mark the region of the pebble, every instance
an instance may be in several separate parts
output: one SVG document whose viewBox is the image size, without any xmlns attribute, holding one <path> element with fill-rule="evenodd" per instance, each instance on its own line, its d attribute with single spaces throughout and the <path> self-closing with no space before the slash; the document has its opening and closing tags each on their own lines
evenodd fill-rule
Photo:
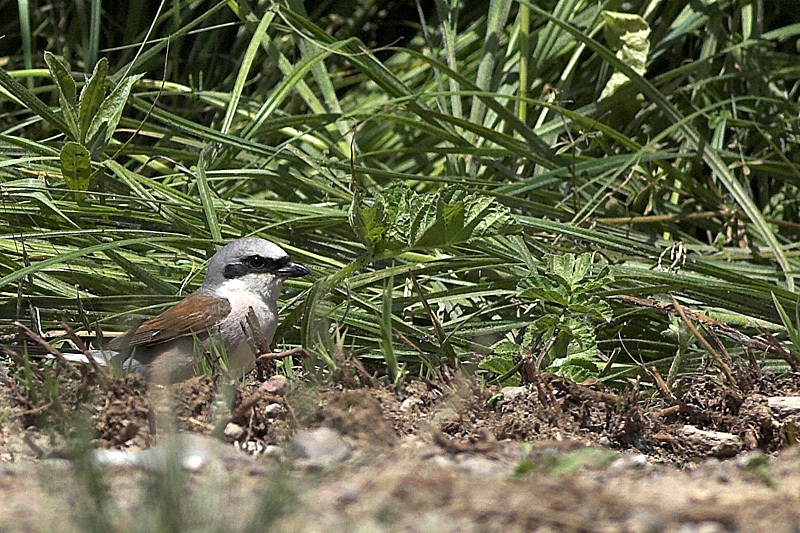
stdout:
<svg viewBox="0 0 800 533">
<path fill-rule="evenodd" d="M 780 397 L 772 397 L 768 398 L 768 405 L 771 409 L 779 414 L 786 416 L 800 414 L 800 396 L 782 396 Z"/>
<path fill-rule="evenodd" d="M 506 387 L 502 388 L 500 392 L 505 400 L 510 400 L 527 394 L 528 389 L 524 386 L 516 386 L 514 387 Z"/>
<path fill-rule="evenodd" d="M 349 457 L 351 451 L 350 447 L 338 432 L 330 428 L 322 427 L 318 428 L 301 430 L 296 435 L 293 441 L 293 448 L 302 465 L 314 468 L 324 468 L 332 465 Z"/>
<path fill-rule="evenodd" d="M 245 431 L 243 427 L 239 425 L 232 422 L 229 422 L 224 429 L 223 433 L 227 437 L 233 440 L 238 440 L 244 435 Z"/>
<path fill-rule="evenodd" d="M 434 413 L 432 420 L 435 425 L 440 428 L 444 428 L 448 426 L 458 424 L 460 417 L 457 411 L 450 407 L 445 407 Z"/>
<path fill-rule="evenodd" d="M 286 376 L 280 375 L 275 375 L 270 378 L 261 385 L 261 389 L 269 393 L 275 394 L 279 394 L 283 392 L 287 386 L 288 380 Z"/>
<path fill-rule="evenodd" d="M 268 418 L 278 418 L 283 416 L 287 412 L 284 406 L 278 403 L 272 403 L 267 405 L 264 409 L 264 416 Z"/>
</svg>

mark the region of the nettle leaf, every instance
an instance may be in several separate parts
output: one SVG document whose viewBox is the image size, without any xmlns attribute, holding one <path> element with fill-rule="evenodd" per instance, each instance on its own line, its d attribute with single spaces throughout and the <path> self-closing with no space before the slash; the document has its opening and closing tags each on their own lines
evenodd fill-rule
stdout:
<svg viewBox="0 0 800 533">
<path fill-rule="evenodd" d="M 386 249 L 390 251 L 401 251 L 408 247 L 409 241 L 409 231 L 412 210 L 420 201 L 420 196 L 409 188 L 401 185 L 390 187 L 382 196 L 388 223 L 387 229 L 384 236 Z"/>
<path fill-rule="evenodd" d="M 521 347 L 514 341 L 506 338 L 499 341 L 492 346 L 492 352 L 495 356 L 505 358 L 512 362 L 515 357 L 518 357 L 521 353 Z"/>
<path fill-rule="evenodd" d="M 59 91 L 59 100 L 62 112 L 69 128 L 69 133 L 73 139 L 78 140 L 80 136 L 80 130 L 78 124 L 78 111 L 76 99 L 76 85 L 67 65 L 56 56 L 50 52 L 45 52 L 44 58 L 53 79 Z"/>
<path fill-rule="evenodd" d="M 103 103 L 105 95 L 105 84 L 108 68 L 108 63 L 105 58 L 101 58 L 97 63 L 91 77 L 87 82 L 81 92 L 79 110 L 79 121 L 80 131 L 79 142 L 85 143 L 95 116 Z"/>
<path fill-rule="evenodd" d="M 568 289 L 570 293 L 582 292 L 582 286 L 589 275 L 592 265 L 591 254 L 582 254 L 578 256 L 568 253 L 559 255 L 553 254 L 548 254 L 544 259 L 545 266 L 548 272 L 558 280 Z"/>
<path fill-rule="evenodd" d="M 512 371 L 515 365 L 514 360 L 508 357 L 492 355 L 485 357 L 478 365 L 478 369 L 491 372 L 499 376 L 502 376 Z M 505 380 L 503 381 L 503 385 L 518 385 L 521 381 L 519 373 L 514 373 Z"/>
<path fill-rule="evenodd" d="M 354 197 L 351 206 L 349 220 L 351 225 L 358 236 L 373 255 L 376 255 L 382 252 L 384 247 L 384 236 L 387 230 L 388 224 L 383 202 L 376 198 L 370 203 L 365 202 L 363 194 L 357 193 Z"/>
<path fill-rule="evenodd" d="M 434 248 L 461 243 L 477 238 L 519 232 L 520 228 L 507 208 L 489 196 L 470 193 L 459 187 L 447 187 L 434 194 L 421 198 L 422 202 L 417 203 L 418 209 L 412 215 L 410 230 L 410 243 L 412 248 Z"/>
<path fill-rule="evenodd" d="M 567 290 L 563 287 L 554 286 L 550 283 L 548 287 L 549 280 L 537 279 L 532 279 L 529 284 L 523 288 L 521 287 L 518 293 L 521 298 L 540 300 L 550 303 L 554 303 L 563 307 L 567 307 L 571 301 Z"/>
<path fill-rule="evenodd" d="M 571 312 L 582 314 L 599 321 L 610 322 L 613 317 L 613 311 L 610 305 L 605 301 L 595 297 L 588 298 L 590 299 L 570 303 L 569 308 Z"/>
<path fill-rule="evenodd" d="M 596 359 L 581 357 L 567 357 L 569 358 L 559 359 L 547 369 L 556 374 L 576 382 L 582 382 L 588 379 L 599 375 L 601 368 Z"/>
<path fill-rule="evenodd" d="M 86 138 L 89 139 L 89 144 L 99 143 L 103 145 L 109 141 L 114 133 L 121 117 L 123 109 L 127 101 L 133 86 L 140 80 L 143 74 L 125 77 L 114 89 L 111 93 L 102 103 L 94 116 L 88 129 Z"/>
<path fill-rule="evenodd" d="M 458 244 L 477 238 L 517 232 L 522 230 L 508 209 L 491 197 L 467 192 L 459 187 L 447 187 L 434 194 L 418 194 L 403 184 L 390 186 L 384 193 L 375 193 L 371 202 L 360 196 L 354 197 L 350 220 L 357 234 L 374 254 L 394 255 L 416 248 L 436 248 Z"/>
<path fill-rule="evenodd" d="M 67 142 L 62 149 L 60 155 L 60 162 L 62 175 L 66 183 L 67 187 L 76 193 L 76 200 L 81 201 L 84 196 L 82 193 L 88 190 L 89 180 L 91 173 L 91 159 L 88 150 L 80 144 L 73 142 Z"/>
<path fill-rule="evenodd" d="M 519 282 L 518 287 L 518 293 L 519 297 L 537 299 L 571 309 L 578 309 L 574 306 L 592 302 L 594 298 L 588 293 L 612 283 L 614 279 L 606 264 L 599 266 L 592 261 L 592 254 L 584 254 L 578 255 L 567 253 L 565 254 L 548 254 L 543 257 L 542 264 L 535 273 Z"/>
<path fill-rule="evenodd" d="M 638 15 L 609 11 L 601 11 L 605 23 L 604 32 L 607 44 L 612 50 L 616 50 L 616 55 L 619 59 L 638 73 L 644 75 L 646 68 L 646 64 L 650 45 L 649 41 L 650 29 L 646 21 Z M 624 73 L 614 72 L 605 87 L 601 95 L 601 100 L 614 94 L 630 80 Z"/>
</svg>

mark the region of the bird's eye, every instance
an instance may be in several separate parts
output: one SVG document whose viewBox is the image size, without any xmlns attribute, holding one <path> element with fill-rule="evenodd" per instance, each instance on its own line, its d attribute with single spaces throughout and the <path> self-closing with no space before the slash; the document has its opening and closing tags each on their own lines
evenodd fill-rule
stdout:
<svg viewBox="0 0 800 533">
<path fill-rule="evenodd" d="M 254 255 L 247 258 L 246 261 L 251 268 L 258 269 L 262 268 L 266 266 L 267 262 L 266 258 L 259 255 Z"/>
</svg>

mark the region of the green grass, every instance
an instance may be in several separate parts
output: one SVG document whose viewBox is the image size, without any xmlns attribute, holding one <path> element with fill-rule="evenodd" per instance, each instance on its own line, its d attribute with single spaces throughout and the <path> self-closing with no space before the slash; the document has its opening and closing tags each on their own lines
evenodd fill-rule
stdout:
<svg viewBox="0 0 800 533">
<path fill-rule="evenodd" d="M 635 2 L 627 13 L 642 16 L 617 26 L 596 3 L 567 0 L 560 2 L 421 3 L 424 7 L 375 0 L 342 13 L 335 2 L 307 12 L 296 2 L 150 2 L 127 13 L 102 12 L 100 3 L 63 5 L 60 11 L 37 6 L 2 24 L 0 66 L 0 334 L 13 335 L 12 319 L 49 331 L 58 328 L 61 318 L 122 330 L 126 314 L 153 315 L 198 286 L 212 246 L 249 233 L 272 239 L 313 270 L 311 276 L 286 284 L 280 346 L 304 345 L 315 356 L 308 365 L 331 366 L 336 341 L 392 380 L 433 373 L 439 364 L 455 364 L 491 379 L 529 355 L 573 377 L 597 376 L 614 384 L 654 364 L 665 377 L 678 353 L 682 370 L 696 370 L 706 351 L 696 342 L 678 341 L 673 318 L 651 308 L 626 306 L 608 297 L 625 295 L 683 304 L 755 337 L 765 329 L 786 340 L 785 318 L 796 316 L 798 190 L 797 15 L 783 5 L 768 10 L 759 4 Z M 592 253 L 594 273 L 607 268 L 610 275 L 568 305 L 529 288 L 556 274 L 541 259 L 567 253 Z M 687 254 L 680 270 L 656 269 L 661 254 L 680 241 Z M 581 307 L 581 298 L 611 306 L 608 318 Z M 742 345 L 725 339 L 729 352 L 745 361 Z M 780 372 L 787 365 L 769 354 L 763 364 Z M 611 77 L 628 82 L 600 97 Z M 510 358 L 499 367 L 484 363 L 505 353 Z"/>
</svg>

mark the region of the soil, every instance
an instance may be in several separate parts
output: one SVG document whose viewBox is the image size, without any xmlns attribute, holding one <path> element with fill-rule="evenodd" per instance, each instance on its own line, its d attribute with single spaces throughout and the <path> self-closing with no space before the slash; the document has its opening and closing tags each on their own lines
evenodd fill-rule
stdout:
<svg viewBox="0 0 800 533">
<path fill-rule="evenodd" d="M 636 381 L 620 392 L 597 383 L 575 383 L 553 375 L 535 373 L 523 387 L 490 387 L 451 371 L 431 380 L 408 378 L 398 391 L 369 375 L 356 360 L 349 360 L 335 376 L 296 375 L 289 379 L 262 368 L 243 384 L 203 376 L 163 389 L 132 375 L 122 380 L 90 366 L 56 367 L 25 379 L 11 367 L 2 373 L 0 452 L 0 529 L 18 531 L 152 530 L 398 531 L 586 531 L 655 532 L 800 531 L 800 449 L 795 444 L 800 423 L 800 376 L 776 377 L 739 369 L 726 376 L 687 376 L 670 391 L 643 391 Z"/>
</svg>

